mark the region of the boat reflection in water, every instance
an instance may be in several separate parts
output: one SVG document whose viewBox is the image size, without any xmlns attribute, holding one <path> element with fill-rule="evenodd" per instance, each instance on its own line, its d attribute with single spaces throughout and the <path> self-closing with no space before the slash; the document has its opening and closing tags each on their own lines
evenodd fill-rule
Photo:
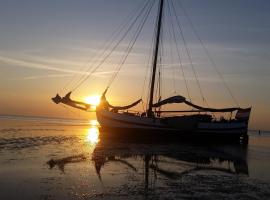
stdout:
<svg viewBox="0 0 270 200">
<path fill-rule="evenodd" d="M 205 171 L 207 174 L 213 171 L 227 174 L 241 175 L 245 176 L 249 174 L 247 159 L 247 146 L 239 144 L 232 145 L 224 144 L 211 144 L 203 145 L 186 142 L 179 143 L 179 142 L 170 141 L 162 142 L 157 140 L 153 141 L 148 140 L 144 142 L 132 139 L 122 138 L 109 138 L 103 137 L 107 135 L 101 132 L 100 135 L 100 140 L 97 144 L 92 154 L 92 158 L 98 177 L 102 180 L 102 169 L 116 162 L 123 166 L 130 169 L 130 173 L 135 173 L 142 177 L 139 179 L 144 179 L 144 186 L 147 191 L 151 185 L 150 182 L 156 181 L 160 176 L 168 180 L 177 180 L 189 174 Z"/>
<path fill-rule="evenodd" d="M 81 135 L 82 137 L 77 144 L 80 154 L 70 155 L 66 157 L 50 159 L 47 163 L 50 169 L 57 168 L 67 175 L 66 177 L 74 176 L 79 188 L 75 193 L 83 196 L 85 195 L 91 197 L 99 194 L 101 199 L 117 199 L 122 196 L 125 199 L 141 199 L 145 197 L 152 199 L 182 199 L 193 198 L 194 194 L 200 200 L 203 194 L 206 200 L 209 197 L 219 195 L 220 198 L 227 195 L 228 191 L 232 199 L 237 199 L 237 196 L 243 193 L 248 194 L 251 187 L 255 187 L 256 191 L 261 191 L 249 181 L 249 171 L 247 161 L 247 146 L 240 144 L 220 144 L 214 143 L 202 144 L 188 141 L 184 142 L 178 142 L 156 138 L 155 136 L 154 140 L 139 138 L 116 137 L 114 133 L 108 133 L 100 132 L 97 126 L 93 125 Z M 85 185 L 85 188 L 81 188 L 82 181 Z"/>
</svg>

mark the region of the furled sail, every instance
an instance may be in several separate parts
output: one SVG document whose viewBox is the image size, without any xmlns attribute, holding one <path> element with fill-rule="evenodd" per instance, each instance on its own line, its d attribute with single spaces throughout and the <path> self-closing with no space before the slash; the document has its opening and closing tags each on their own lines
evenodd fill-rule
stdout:
<svg viewBox="0 0 270 200">
<path fill-rule="evenodd" d="M 131 104 L 124 106 L 114 106 L 109 103 L 106 98 L 106 96 L 105 96 L 108 89 L 108 87 L 103 93 L 101 99 L 101 106 L 110 108 L 110 110 L 111 108 L 113 112 L 118 112 L 120 110 L 126 110 L 131 108 L 135 106 L 141 102 L 143 100 L 141 99 L 140 99 Z"/>
<path fill-rule="evenodd" d="M 64 97 L 59 96 L 59 94 L 58 94 L 54 97 L 52 99 L 53 102 L 57 104 L 62 103 L 75 108 L 83 110 L 88 110 L 91 105 L 83 102 L 75 101 L 70 98 L 71 92 L 67 93 Z"/>
<path fill-rule="evenodd" d="M 237 107 L 225 108 L 218 109 L 216 108 L 208 108 L 196 105 L 186 100 L 186 98 L 182 96 L 178 95 L 176 96 L 170 97 L 159 102 L 153 105 L 153 107 L 159 107 L 166 104 L 177 103 L 185 103 L 185 104 L 197 109 L 200 111 L 217 112 L 232 112 L 237 110 L 241 110 L 242 108 Z"/>
<path fill-rule="evenodd" d="M 224 108 L 219 109 L 215 108 L 207 108 L 196 105 L 188 101 L 183 102 L 187 105 L 188 105 L 194 108 L 198 109 L 202 111 L 215 112 L 232 112 L 240 109 L 242 109 L 238 107 Z"/>
<path fill-rule="evenodd" d="M 170 97 L 166 99 L 162 100 L 155 104 L 153 104 L 153 107 L 159 107 L 166 104 L 177 103 L 184 103 L 186 101 L 185 97 L 178 95 L 176 96 Z"/>
<path fill-rule="evenodd" d="M 126 110 L 131 108 L 135 106 L 143 100 L 141 99 L 138 100 L 131 104 L 126 106 L 113 106 L 109 104 L 109 107 L 112 108 L 112 111 L 117 112 L 119 110 Z"/>
</svg>

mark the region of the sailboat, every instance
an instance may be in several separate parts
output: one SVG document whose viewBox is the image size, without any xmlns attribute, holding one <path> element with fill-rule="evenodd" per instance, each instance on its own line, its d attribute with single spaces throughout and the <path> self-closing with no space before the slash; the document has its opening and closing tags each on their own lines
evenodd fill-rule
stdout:
<svg viewBox="0 0 270 200">
<path fill-rule="evenodd" d="M 158 11 L 156 19 L 151 71 L 147 108 L 142 112 L 133 113 L 129 110 L 140 103 L 141 99 L 127 106 L 115 106 L 110 104 L 106 98 L 106 94 L 109 88 L 106 88 L 101 97 L 100 103 L 95 112 L 98 121 L 102 130 L 109 130 L 110 133 L 137 134 L 141 136 L 156 135 L 160 134 L 166 137 L 171 137 L 176 136 L 196 138 L 215 139 L 221 140 L 230 139 L 248 138 L 248 125 L 251 107 L 245 108 L 238 106 L 226 108 L 212 108 L 208 106 L 200 106 L 192 102 L 190 98 L 186 98 L 181 95 L 176 95 L 163 99 L 160 95 L 157 101 L 154 97 L 155 93 L 160 87 L 158 68 L 159 57 L 161 56 L 162 29 L 164 13 L 164 5 L 167 1 L 169 9 L 173 9 L 173 4 L 168 0 L 159 0 Z M 52 100 L 57 104 L 61 103 L 82 110 L 88 111 L 91 105 L 83 102 L 75 101 L 70 98 L 71 92 L 62 98 L 57 94 Z M 184 104 L 191 107 L 191 110 L 162 110 L 161 107 L 169 104 Z M 221 116 L 219 119 L 212 117 L 217 113 Z M 229 119 L 225 118 L 226 113 L 232 114 Z M 149 1 L 151 6 L 158 1 Z M 168 112 L 173 115 L 167 116 Z M 109 52 L 105 59 L 111 54 Z M 190 52 L 186 51 L 189 57 Z M 136 42 L 137 34 L 134 40 Z M 133 43 L 130 44 L 132 49 Z M 152 6 L 147 11 L 151 10 Z M 104 60 L 97 67 L 101 65 Z M 195 73 L 195 78 L 197 78 Z"/>
</svg>

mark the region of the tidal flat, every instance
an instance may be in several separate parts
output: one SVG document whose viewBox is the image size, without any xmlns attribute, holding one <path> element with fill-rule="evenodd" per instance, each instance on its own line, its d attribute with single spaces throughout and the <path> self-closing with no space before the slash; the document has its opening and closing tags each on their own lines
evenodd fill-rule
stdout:
<svg viewBox="0 0 270 200">
<path fill-rule="evenodd" d="M 121 199 L 270 199 L 270 134 L 266 132 L 259 134 L 255 132 L 249 132 L 250 138 L 248 145 L 211 144 L 195 144 L 180 142 L 136 142 L 120 140 L 111 140 L 107 138 L 102 138 L 96 120 L 74 120 L 26 117 L 0 116 L 0 199 Z"/>
</svg>

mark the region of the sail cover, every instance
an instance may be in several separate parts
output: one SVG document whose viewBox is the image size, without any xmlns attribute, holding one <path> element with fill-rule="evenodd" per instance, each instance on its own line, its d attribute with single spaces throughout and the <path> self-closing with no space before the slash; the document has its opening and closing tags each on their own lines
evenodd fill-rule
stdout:
<svg viewBox="0 0 270 200">
<path fill-rule="evenodd" d="M 208 108 L 196 105 L 186 100 L 186 98 L 182 96 L 178 95 L 176 96 L 170 97 L 159 102 L 153 105 L 153 107 L 159 107 L 166 104 L 177 103 L 185 103 L 185 104 L 197 109 L 201 111 L 216 112 L 231 112 L 242 109 L 238 107 L 224 108 L 219 109 L 215 108 Z"/>
<path fill-rule="evenodd" d="M 191 106 L 192 107 L 200 110 L 201 111 L 216 112 L 232 112 L 240 109 L 242 109 L 238 107 L 224 108 L 219 109 L 215 108 L 208 108 L 199 106 L 192 103 L 188 101 L 183 102 L 187 105 Z"/>
<path fill-rule="evenodd" d="M 143 100 L 141 99 L 138 100 L 131 104 L 126 106 L 113 106 L 109 104 L 107 105 L 111 108 L 112 108 L 113 111 L 117 112 L 119 110 L 126 110 L 131 108 L 135 106 Z"/>
<path fill-rule="evenodd" d="M 124 106 L 114 106 L 110 104 L 109 103 L 106 98 L 106 94 L 108 89 L 107 87 L 106 89 L 103 93 L 101 99 L 101 104 L 107 104 L 105 105 L 112 109 L 112 111 L 117 112 L 120 110 L 126 110 L 131 108 L 135 106 L 143 100 L 141 99 L 140 99 L 131 104 Z"/>
<path fill-rule="evenodd" d="M 153 107 L 159 107 L 166 104 L 177 103 L 184 103 L 186 101 L 185 97 L 179 95 L 177 96 L 170 97 L 168 98 L 163 100 L 158 102 L 159 103 L 153 104 Z"/>
</svg>

